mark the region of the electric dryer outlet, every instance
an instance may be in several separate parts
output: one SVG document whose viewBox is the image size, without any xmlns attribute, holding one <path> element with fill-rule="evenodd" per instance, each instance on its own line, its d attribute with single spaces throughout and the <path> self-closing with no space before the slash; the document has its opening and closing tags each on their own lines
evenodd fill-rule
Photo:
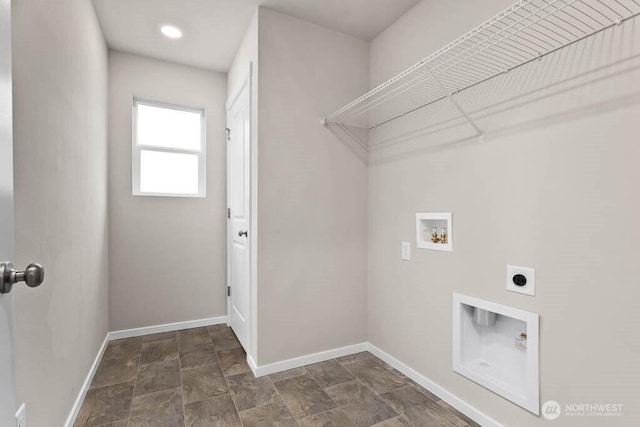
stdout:
<svg viewBox="0 0 640 427">
<path fill-rule="evenodd" d="M 507 291 L 519 293 L 531 296 L 535 296 L 535 269 L 526 267 L 507 265 L 506 286 Z"/>
</svg>

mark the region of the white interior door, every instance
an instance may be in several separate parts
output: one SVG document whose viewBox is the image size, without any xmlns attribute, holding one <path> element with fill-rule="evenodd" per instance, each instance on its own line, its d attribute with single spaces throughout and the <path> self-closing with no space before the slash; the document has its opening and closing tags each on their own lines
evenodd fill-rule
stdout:
<svg viewBox="0 0 640 427">
<path fill-rule="evenodd" d="M 11 51 L 10 0 L 0 0 L 0 261 L 9 261 L 13 259 L 13 162 L 12 139 L 12 108 Z M 13 356 L 11 294 L 0 294 L 0 426 L 8 426 L 15 425 L 15 401 L 13 379 Z"/>
<path fill-rule="evenodd" d="M 228 101 L 227 110 L 228 136 L 228 169 L 227 173 L 228 183 L 228 246 L 229 316 L 230 325 L 244 348 L 248 353 L 250 340 L 250 284 L 251 258 L 250 239 L 251 207 L 250 203 L 251 127 L 250 113 L 251 105 L 251 71 L 244 82 Z"/>
</svg>

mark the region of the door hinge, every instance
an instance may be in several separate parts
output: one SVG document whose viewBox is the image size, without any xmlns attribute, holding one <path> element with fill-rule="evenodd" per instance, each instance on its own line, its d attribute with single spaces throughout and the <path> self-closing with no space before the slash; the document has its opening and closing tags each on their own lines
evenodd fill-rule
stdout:
<svg viewBox="0 0 640 427">
<path fill-rule="evenodd" d="M 231 210 L 229 207 L 227 210 L 227 218 L 230 219 Z"/>
<path fill-rule="evenodd" d="M 227 286 L 227 296 L 230 296 L 231 294 L 231 290 L 230 286 Z"/>
</svg>

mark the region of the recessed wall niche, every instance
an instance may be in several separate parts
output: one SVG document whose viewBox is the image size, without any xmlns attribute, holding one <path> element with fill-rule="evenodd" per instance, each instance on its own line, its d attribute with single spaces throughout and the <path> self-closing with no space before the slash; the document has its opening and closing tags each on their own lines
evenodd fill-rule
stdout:
<svg viewBox="0 0 640 427">
<path fill-rule="evenodd" d="M 453 293 L 453 370 L 458 373 L 533 413 L 539 415 L 539 315 L 511 307 L 460 294 Z"/>
<path fill-rule="evenodd" d="M 416 244 L 417 248 L 428 249 L 443 251 L 452 251 L 452 243 L 453 239 L 452 230 L 452 213 L 447 212 L 443 213 L 416 213 L 416 227 L 417 237 Z"/>
</svg>

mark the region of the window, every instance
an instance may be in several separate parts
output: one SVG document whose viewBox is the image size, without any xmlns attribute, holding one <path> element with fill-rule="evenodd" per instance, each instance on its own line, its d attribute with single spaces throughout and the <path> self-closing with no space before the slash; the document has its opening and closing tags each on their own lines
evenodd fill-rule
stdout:
<svg viewBox="0 0 640 427">
<path fill-rule="evenodd" d="M 164 104 L 156 102 L 134 99 L 133 108 L 133 195 L 158 196 L 205 197 L 205 110 Z"/>
</svg>

